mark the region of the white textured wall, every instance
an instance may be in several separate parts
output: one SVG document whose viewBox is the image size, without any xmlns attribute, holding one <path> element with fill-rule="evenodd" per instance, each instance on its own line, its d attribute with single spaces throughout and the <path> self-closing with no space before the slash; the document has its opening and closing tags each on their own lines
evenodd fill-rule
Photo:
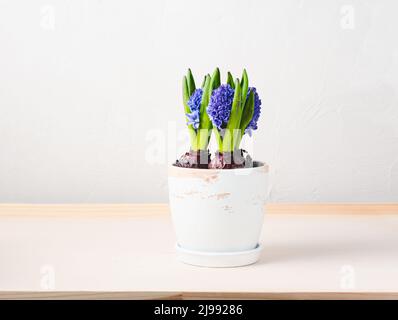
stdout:
<svg viewBox="0 0 398 320">
<path fill-rule="evenodd" d="M 200 76 L 218 66 L 225 72 L 229 69 L 238 76 L 244 66 L 264 101 L 260 129 L 255 133 L 253 152 L 256 158 L 266 160 L 272 167 L 272 200 L 282 202 L 305 201 L 357 202 L 398 201 L 398 1 L 305 1 L 237 1 L 233 0 L 211 1 L 113 1 L 109 0 L 87 1 L 8 1 L 0 0 L 0 202 L 162 202 L 167 200 L 166 169 L 168 159 L 173 158 L 174 126 L 178 131 L 184 127 L 181 100 L 181 76 L 189 66 Z"/>
</svg>

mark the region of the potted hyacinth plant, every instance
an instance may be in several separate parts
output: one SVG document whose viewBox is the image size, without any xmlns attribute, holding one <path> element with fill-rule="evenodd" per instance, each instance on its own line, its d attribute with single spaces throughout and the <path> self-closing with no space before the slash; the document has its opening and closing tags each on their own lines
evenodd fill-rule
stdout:
<svg viewBox="0 0 398 320">
<path fill-rule="evenodd" d="M 226 83 L 221 83 L 220 71 L 217 67 L 212 75 L 206 74 L 201 86 L 197 89 L 191 69 L 183 79 L 183 104 L 190 141 L 190 149 L 169 167 L 169 191 L 170 207 L 177 238 L 177 252 L 179 260 L 194 265 L 216 267 L 227 267 L 251 264 L 259 259 L 261 248 L 259 240 L 263 222 L 264 206 L 268 192 L 268 165 L 259 161 L 253 161 L 250 155 L 239 146 L 245 134 L 251 136 L 257 125 L 261 110 L 261 101 L 255 87 L 250 86 L 246 70 L 243 71 L 241 79 L 233 79 L 232 73 L 228 72 Z M 217 149 L 212 155 L 208 149 L 211 136 L 215 139 Z"/>
<path fill-rule="evenodd" d="M 201 88 L 196 88 L 194 78 L 190 69 L 188 69 L 187 75 L 183 77 L 183 97 L 184 109 L 187 121 L 187 125 L 189 133 L 191 146 L 190 151 L 185 153 L 176 163 L 179 166 L 183 167 L 207 169 L 210 161 L 210 154 L 208 148 L 211 133 L 212 125 L 206 110 L 207 110 L 212 91 L 220 86 L 220 73 L 218 67 L 211 77 L 208 73 L 204 78 Z"/>
</svg>

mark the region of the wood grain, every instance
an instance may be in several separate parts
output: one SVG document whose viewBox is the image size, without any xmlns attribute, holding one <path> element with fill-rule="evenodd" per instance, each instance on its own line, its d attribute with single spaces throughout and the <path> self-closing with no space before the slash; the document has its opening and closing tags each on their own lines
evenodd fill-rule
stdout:
<svg viewBox="0 0 398 320">
<path fill-rule="evenodd" d="M 167 204 L 163 203 L 154 204 L 142 203 L 134 204 L 0 204 L 0 216 L 86 216 L 101 216 L 105 217 L 126 216 L 155 216 L 169 213 L 169 208 Z M 273 203 L 266 206 L 267 214 L 321 214 L 325 215 L 338 214 L 351 214 L 355 215 L 372 214 L 383 215 L 398 214 L 398 203 L 384 204 L 329 204 L 325 203 L 317 204 L 289 204 Z"/>
</svg>

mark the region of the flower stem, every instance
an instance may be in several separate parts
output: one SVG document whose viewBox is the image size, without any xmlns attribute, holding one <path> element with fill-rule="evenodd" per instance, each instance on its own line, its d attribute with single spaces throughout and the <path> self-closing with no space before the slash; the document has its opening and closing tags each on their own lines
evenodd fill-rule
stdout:
<svg viewBox="0 0 398 320">
<path fill-rule="evenodd" d="M 197 146 L 199 150 L 207 150 L 211 135 L 211 129 L 199 129 L 197 132 Z"/>
<path fill-rule="evenodd" d="M 190 138 L 190 140 L 191 150 L 196 151 L 198 150 L 197 136 L 195 130 L 192 126 L 189 126 L 188 129 L 189 134 Z"/>
<path fill-rule="evenodd" d="M 222 152 L 223 146 L 223 141 L 219 131 L 218 132 L 217 128 L 213 128 L 213 129 L 215 136 L 218 147 L 218 149 L 221 153 Z"/>
</svg>

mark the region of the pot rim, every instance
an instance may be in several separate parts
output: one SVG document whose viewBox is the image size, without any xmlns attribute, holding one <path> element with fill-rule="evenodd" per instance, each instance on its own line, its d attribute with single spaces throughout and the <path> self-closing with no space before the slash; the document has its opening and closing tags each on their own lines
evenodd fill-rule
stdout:
<svg viewBox="0 0 398 320">
<path fill-rule="evenodd" d="M 174 163 L 169 165 L 169 170 L 182 170 L 187 173 L 199 173 L 197 172 L 206 173 L 204 172 L 213 173 L 218 173 L 223 172 L 221 173 L 232 172 L 240 171 L 242 172 L 250 170 L 256 170 L 268 172 L 269 170 L 269 165 L 262 161 L 253 161 L 253 163 L 257 165 L 256 166 L 244 168 L 223 169 L 219 169 L 197 168 L 193 168 L 179 167 L 174 164 Z"/>
</svg>

